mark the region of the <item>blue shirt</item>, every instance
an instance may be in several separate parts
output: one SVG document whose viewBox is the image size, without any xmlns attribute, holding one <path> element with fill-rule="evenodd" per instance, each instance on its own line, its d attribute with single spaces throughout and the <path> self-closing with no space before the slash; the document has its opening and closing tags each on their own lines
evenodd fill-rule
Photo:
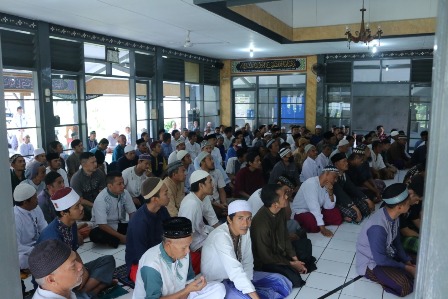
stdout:
<svg viewBox="0 0 448 299">
<path fill-rule="evenodd" d="M 42 232 L 36 244 L 38 244 L 46 240 L 55 240 L 53 239 L 59 240 L 70 246 L 73 251 L 77 251 L 79 247 L 78 242 L 77 226 L 75 222 L 70 229 L 58 219 L 60 218 L 55 218 Z M 63 231 L 67 232 L 64 239 Z"/>
<path fill-rule="evenodd" d="M 163 228 L 162 223 L 166 220 L 170 218 L 170 216 L 166 207 L 161 207 L 157 213 L 153 213 L 148 210 L 146 204 L 141 206 L 130 220 L 128 225 L 126 243 L 126 252 L 125 257 L 128 273 L 133 264 L 137 265 L 142 256 L 149 248 L 153 247 L 162 242 Z"/>
<path fill-rule="evenodd" d="M 161 144 L 162 150 L 162 154 L 165 159 L 168 159 L 169 155 L 171 154 L 173 150 L 172 149 L 171 144 L 169 144 L 162 142 Z"/>
<path fill-rule="evenodd" d="M 118 161 L 119 158 L 123 156 L 124 156 L 124 147 L 120 145 L 117 145 L 114 150 L 113 153 L 112 158 L 112 162 Z"/>
</svg>

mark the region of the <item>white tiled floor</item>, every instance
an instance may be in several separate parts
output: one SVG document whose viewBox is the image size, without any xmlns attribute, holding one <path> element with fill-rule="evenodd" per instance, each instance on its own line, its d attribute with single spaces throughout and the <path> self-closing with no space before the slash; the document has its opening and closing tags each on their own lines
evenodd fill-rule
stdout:
<svg viewBox="0 0 448 299">
<path fill-rule="evenodd" d="M 313 242 L 313 255 L 318 260 L 317 265 L 318 269 L 311 274 L 301 276 L 307 282 L 303 288 L 295 288 L 286 299 L 313 299 L 318 298 L 323 295 L 358 276 L 355 269 L 355 244 L 361 225 L 344 223 L 340 227 L 333 226 L 328 227 L 334 232 L 333 238 L 327 238 L 319 233 L 315 234 L 308 234 L 309 239 Z M 334 299 L 392 299 L 397 297 L 383 291 L 381 286 L 364 278 L 360 279 L 327 298 Z M 123 265 L 125 256 L 125 246 L 121 245 L 116 249 L 112 249 L 108 247 L 96 245 L 92 243 L 87 243 L 79 248 L 79 252 L 82 259 L 87 262 L 100 256 L 108 254 L 112 254 L 116 260 L 117 266 Z M 397 175 L 395 180 L 386 181 L 387 185 L 397 182 L 402 182 L 405 172 L 401 172 Z M 132 296 L 132 289 L 128 289 L 129 293 L 118 298 L 122 299 L 130 299 Z M 32 288 L 28 279 L 26 283 L 28 289 Z M 415 298 L 413 294 L 404 298 L 410 299 Z"/>
</svg>

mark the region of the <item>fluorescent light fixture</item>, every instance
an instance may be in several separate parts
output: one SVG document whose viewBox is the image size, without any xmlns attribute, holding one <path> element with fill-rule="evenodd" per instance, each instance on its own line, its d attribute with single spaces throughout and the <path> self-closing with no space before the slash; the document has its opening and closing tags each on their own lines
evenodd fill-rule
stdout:
<svg viewBox="0 0 448 299">
<path fill-rule="evenodd" d="M 249 57 L 250 56 L 252 58 L 254 56 L 253 49 L 250 49 Z"/>
<path fill-rule="evenodd" d="M 375 44 L 372 48 L 372 53 L 376 53 L 377 51 L 377 47 Z"/>
<path fill-rule="evenodd" d="M 169 58 L 167 56 L 163 55 L 162 58 Z"/>
</svg>

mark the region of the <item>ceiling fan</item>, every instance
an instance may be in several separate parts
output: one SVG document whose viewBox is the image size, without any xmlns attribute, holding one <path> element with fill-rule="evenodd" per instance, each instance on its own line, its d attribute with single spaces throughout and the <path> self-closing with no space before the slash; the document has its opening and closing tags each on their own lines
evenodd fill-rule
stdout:
<svg viewBox="0 0 448 299">
<path fill-rule="evenodd" d="M 191 41 L 190 36 L 190 30 L 187 30 L 187 33 L 185 41 L 183 45 L 184 48 L 189 48 L 195 46 L 193 45 L 198 45 L 203 44 L 201 45 L 208 44 L 224 44 L 228 42 L 203 42 L 195 43 Z"/>
</svg>

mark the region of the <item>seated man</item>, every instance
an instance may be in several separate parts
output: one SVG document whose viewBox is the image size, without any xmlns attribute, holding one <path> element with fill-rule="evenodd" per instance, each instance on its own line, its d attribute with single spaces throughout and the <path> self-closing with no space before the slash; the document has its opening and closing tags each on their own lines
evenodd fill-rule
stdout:
<svg viewBox="0 0 448 299">
<path fill-rule="evenodd" d="M 231 181 L 231 184 L 234 185 L 235 183 L 235 178 L 240 169 L 244 168 L 246 165 L 246 161 L 247 149 L 243 148 L 239 148 L 236 152 L 236 157 L 233 157 L 228 160 L 226 166 L 226 172 Z"/>
<path fill-rule="evenodd" d="M 154 141 L 150 144 L 151 154 L 151 165 L 150 170 L 154 176 L 161 177 L 163 173 L 166 169 L 167 163 L 166 165 L 166 160 L 163 156 L 162 153 L 162 149 L 160 141 Z"/>
<path fill-rule="evenodd" d="M 336 167 L 329 165 L 322 171 L 321 175 L 315 177 L 311 177 L 302 184 L 292 203 L 292 212 L 291 219 L 295 219 L 300 225 L 303 228 L 308 232 L 316 233 L 320 231 L 324 236 L 329 237 L 333 236 L 333 233 L 324 226 L 327 225 L 340 225 L 342 222 L 342 218 L 340 210 L 336 206 L 336 197 L 333 193 L 333 187 L 339 176 L 339 171 Z"/>
<path fill-rule="evenodd" d="M 146 139 L 142 137 L 142 138 L 136 140 L 136 148 L 135 152 L 136 156 L 139 156 L 143 154 L 150 154 L 150 152 L 147 145 L 147 140 L 144 140 Z"/>
<path fill-rule="evenodd" d="M 72 154 L 68 157 L 66 161 L 67 169 L 67 175 L 69 180 L 71 180 L 72 176 L 79 170 L 81 164 L 80 161 L 80 156 L 83 152 L 83 144 L 81 140 L 77 139 L 74 139 L 70 144 L 70 145 L 73 150 Z"/>
<path fill-rule="evenodd" d="M 91 221 L 93 222 L 94 227 L 89 235 L 92 242 L 96 243 L 107 244 L 115 248 L 117 248 L 119 244 L 126 244 L 126 233 L 128 224 L 126 222 L 126 213 L 129 214 L 129 219 L 133 216 L 136 210 L 136 209 L 131 196 L 127 190 L 125 190 L 123 181 L 122 174 L 118 172 L 112 172 L 107 174 L 106 179 L 107 187 L 100 192 L 94 202 Z"/>
<path fill-rule="evenodd" d="M 297 166 L 294 162 L 294 158 L 290 149 L 285 147 L 281 149 L 279 153 L 281 160 L 275 164 L 270 174 L 269 181 L 270 185 L 271 184 L 275 183 L 280 176 L 285 175 L 295 180 L 295 185 L 300 185 L 300 178 Z"/>
<path fill-rule="evenodd" d="M 220 224 L 211 203 L 210 197 L 213 193 L 213 185 L 211 176 L 208 172 L 201 170 L 195 170 L 190 177 L 190 193 L 184 197 L 181 203 L 178 215 L 190 219 L 193 226 L 193 240 L 190 246 L 192 262 L 195 273 L 200 273 L 200 267 L 201 249 L 204 241 L 212 230 Z M 208 224 L 204 224 L 204 217 Z"/>
<path fill-rule="evenodd" d="M 262 170 L 265 178 L 265 182 L 269 180 L 270 174 L 275 164 L 281 160 L 281 159 L 278 153 L 279 153 L 279 144 L 277 140 L 273 138 L 268 142 L 266 146 L 269 152 L 269 153 L 265 155 L 262 161 Z"/>
<path fill-rule="evenodd" d="M 341 139 L 338 144 L 337 149 L 334 150 L 330 155 L 330 159 L 336 154 L 338 153 L 342 153 L 347 156 L 347 152 L 349 151 L 350 147 L 349 141 L 345 139 Z"/>
<path fill-rule="evenodd" d="M 137 273 L 138 263 L 143 254 L 150 248 L 155 246 L 162 241 L 163 230 L 162 223 L 171 218 L 166 208 L 169 202 L 168 193 L 168 189 L 161 179 L 156 177 L 152 177 L 147 179 L 143 182 L 141 191 L 145 202 L 142 208 L 138 209 L 134 216 L 129 222 L 126 238 L 126 250 L 125 259 L 130 279 L 135 282 Z"/>
<path fill-rule="evenodd" d="M 189 251 L 189 246 L 192 241 L 192 226 L 191 221 L 183 217 L 175 217 L 163 223 L 163 234 L 161 243 L 150 248 L 140 259 L 137 272 L 137 278 L 133 296 L 134 299 L 158 298 L 221 299 L 225 297 L 225 288 L 221 283 L 211 282 L 207 282 L 203 276 L 194 280 L 195 274 L 192 269 Z"/>
<path fill-rule="evenodd" d="M 105 175 L 102 171 L 98 170 L 97 165 L 95 154 L 89 152 L 85 152 L 80 155 L 81 167 L 73 176 L 70 183 L 71 187 L 75 190 L 76 193 L 80 195 L 82 199 L 82 203 L 84 207 L 84 220 L 90 220 L 92 213 L 93 202 L 100 192 L 105 189 L 106 184 Z"/>
<path fill-rule="evenodd" d="M 105 155 L 106 155 L 107 147 L 108 149 L 109 142 L 106 138 L 102 138 L 96 147 L 93 148 L 88 151 L 94 154 L 97 152 L 95 151 L 100 151 Z"/>
<path fill-rule="evenodd" d="M 410 198 L 410 207 L 409 212 L 404 214 L 400 215 L 400 227 L 401 239 L 403 246 L 406 251 L 411 252 L 415 254 L 418 252 L 419 244 L 420 229 L 422 206 L 422 201 L 424 194 L 424 175 L 419 174 L 412 177 L 408 185 L 408 190 Z"/>
<path fill-rule="evenodd" d="M 55 153 L 47 153 L 46 158 L 48 165 L 46 169 L 46 174 L 47 174 L 52 171 L 58 173 L 62 176 L 63 180 L 65 186 L 69 186 L 69 182 L 66 171 L 65 170 L 61 168 L 61 160 L 59 154 Z"/>
<path fill-rule="evenodd" d="M 19 184 L 14 191 L 13 197 L 15 205 L 14 208 L 14 212 L 16 233 L 18 248 L 19 263 L 21 271 L 29 269 L 28 258 L 41 233 L 47 225 L 42 211 L 38 205 L 36 190 L 28 184 Z"/>
<path fill-rule="evenodd" d="M 185 169 L 181 161 L 177 160 L 172 163 L 168 164 L 167 173 L 167 177 L 163 181 L 168 190 L 168 194 L 169 202 L 167 208 L 169 213 L 171 217 L 177 217 L 182 199 L 185 197 L 184 186 L 184 182 L 186 177 L 185 173 Z"/>
<path fill-rule="evenodd" d="M 225 217 L 227 214 L 227 196 L 224 188 L 226 185 L 223 177 L 221 172 L 215 168 L 215 164 L 213 158 L 210 154 L 205 151 L 202 151 L 195 160 L 199 163 L 200 169 L 205 171 L 209 173 L 212 179 L 213 187 L 213 192 L 210 199 L 211 199 L 213 207 L 218 217 Z"/>
<path fill-rule="evenodd" d="M 34 161 L 36 161 L 43 164 L 46 164 L 47 161 L 46 156 L 45 150 L 41 148 L 36 148 L 34 151 Z"/>
<path fill-rule="evenodd" d="M 118 159 L 117 164 L 118 171 L 122 172 L 124 170 L 130 167 L 137 165 L 138 161 L 138 157 L 136 155 L 136 151 L 135 151 L 133 146 L 129 145 L 126 145 L 124 149 L 124 155 Z"/>
<path fill-rule="evenodd" d="M 30 270 L 36 281 L 39 286 L 34 294 L 33 299 L 63 298 L 76 299 L 76 295 L 71 291 L 75 288 L 81 285 L 83 281 L 83 264 L 77 260 L 76 253 L 71 250 L 69 246 L 58 240 L 48 240 L 37 245 L 35 249 L 31 252 L 30 259 Z"/>
<path fill-rule="evenodd" d="M 24 157 L 19 154 L 13 154 L 15 155 L 11 156 L 9 160 L 11 168 L 10 173 L 11 179 L 12 191 L 14 192 L 16 186 L 26 179 L 25 176 L 25 171 L 26 163 Z"/>
<path fill-rule="evenodd" d="M 162 136 L 162 141 L 161 146 L 162 150 L 162 154 L 165 160 L 167 160 L 172 152 L 173 151 L 171 143 L 171 134 L 168 133 L 164 133 Z"/>
<path fill-rule="evenodd" d="M 401 183 L 395 183 L 386 188 L 383 195 L 383 199 L 387 206 L 380 209 L 367 220 L 358 236 L 356 247 L 356 267 L 357 273 L 381 285 L 385 291 L 401 297 L 407 296 L 413 291 L 414 279 L 416 271 L 416 266 L 412 264 L 409 256 L 407 256 L 401 244 L 399 232 L 399 216 L 408 212 L 410 202 L 409 193 L 405 184 Z"/>
<path fill-rule="evenodd" d="M 388 162 L 392 164 L 398 169 L 403 169 L 412 167 L 410 159 L 406 153 L 406 150 L 407 136 L 402 134 L 399 134 L 396 142 L 392 143 L 392 144 L 387 152 L 388 158 Z"/>
<path fill-rule="evenodd" d="M 332 164 L 339 170 L 339 177 L 333 188 L 335 194 L 337 198 L 337 206 L 340 210 L 344 218 L 348 222 L 354 222 L 359 223 L 370 214 L 370 209 L 375 208 L 374 204 L 358 187 L 354 185 L 350 178 L 345 173 L 348 169 L 348 162 L 345 154 L 341 153 L 336 153 L 331 159 Z"/>
<path fill-rule="evenodd" d="M 279 274 L 273 274 L 262 272 L 254 272 L 254 260 L 252 252 L 251 238 L 249 230 L 250 228 L 252 215 L 250 206 L 246 200 L 235 200 L 229 204 L 229 214 L 227 218 L 227 222 L 221 225 L 209 234 L 203 245 L 201 263 L 207 267 L 203 267 L 202 272 L 207 280 L 222 281 L 226 288 L 226 298 L 263 298 L 267 299 L 276 298 L 285 298 L 290 294 L 292 287 L 291 282 L 286 278 Z"/>
<path fill-rule="evenodd" d="M 113 151 L 112 160 L 112 162 L 115 162 L 124 155 L 124 148 L 126 147 L 127 141 L 126 136 L 123 134 L 122 134 L 118 136 L 117 140 L 117 144 Z"/>
<path fill-rule="evenodd" d="M 372 159 L 371 162 L 371 167 L 373 175 L 375 179 L 380 179 L 384 180 L 393 179 L 397 170 L 393 167 L 389 167 L 385 165 L 383 158 L 381 154 L 383 150 L 383 143 L 378 140 L 374 140 L 370 146 L 369 144 Z"/>
<path fill-rule="evenodd" d="M 316 161 L 318 154 L 316 147 L 310 144 L 309 144 L 305 146 L 305 153 L 307 157 L 303 163 L 302 168 L 300 175 L 300 181 L 301 183 L 305 182 L 308 178 L 319 176 L 320 172 L 321 174 L 322 169 L 319 168 L 320 166 Z"/>
<path fill-rule="evenodd" d="M 122 172 L 122 176 L 124 181 L 125 189 L 129 192 L 136 207 L 138 207 L 142 205 L 144 201 L 143 197 L 141 194 L 141 184 L 152 174 L 149 172 L 151 156 L 147 154 L 142 154 L 138 156 L 138 163 L 136 166 L 132 166 L 126 169 Z"/>
<path fill-rule="evenodd" d="M 275 184 L 268 184 L 262 188 L 261 195 L 264 205 L 257 213 L 252 221 L 251 232 L 251 238 L 253 246 L 252 250 L 254 258 L 255 270 L 263 271 L 282 274 L 291 281 L 293 287 L 301 287 L 305 283 L 299 274 L 306 274 L 307 270 L 305 263 L 299 260 L 298 255 L 292 245 L 286 225 L 285 208 L 289 206 L 288 194 L 283 189 L 281 185 Z"/>
<path fill-rule="evenodd" d="M 332 149 L 331 145 L 327 144 L 326 143 L 323 147 L 322 152 L 317 156 L 316 160 L 315 160 L 319 167 L 321 169 L 325 168 L 329 163 L 330 165 L 330 161 L 329 157 L 332 151 Z"/>
<path fill-rule="evenodd" d="M 83 208 L 80 196 L 71 188 L 65 187 L 52 195 L 51 200 L 58 216 L 43 230 L 37 242 L 39 244 L 48 240 L 57 240 L 61 241 L 70 247 L 72 251 L 76 253 L 76 261 L 80 263 L 84 266 L 81 285 L 76 290 L 77 293 L 85 293 L 90 296 L 96 296 L 99 292 L 113 284 L 112 275 L 115 269 L 115 258 L 111 255 L 106 255 L 84 264 L 77 251 L 81 242 L 78 238 L 78 233 L 77 221 L 82 220 L 83 216 Z"/>
<path fill-rule="evenodd" d="M 192 160 L 194 160 L 201 151 L 201 147 L 200 146 L 196 141 L 197 141 L 197 136 L 196 132 L 192 131 L 188 133 L 188 141 L 184 141 L 186 142 L 186 149 L 185 149 L 190 155 Z"/>
<path fill-rule="evenodd" d="M 261 168 L 261 161 L 260 156 L 257 151 L 253 150 L 247 154 L 246 159 L 247 162 L 246 167 L 240 170 L 236 176 L 235 181 L 234 196 L 237 198 L 248 198 L 258 189 L 264 186 L 265 182 L 263 174 Z"/>
<path fill-rule="evenodd" d="M 185 150 L 182 150 L 177 153 L 177 157 L 178 161 L 181 161 L 183 166 L 184 166 L 185 172 L 186 177 L 184 183 L 184 190 L 185 194 L 189 193 L 190 191 L 190 178 L 191 174 L 195 171 L 194 165 L 193 165 L 191 156 L 189 152 Z"/>
<path fill-rule="evenodd" d="M 28 184 L 34 188 L 38 194 L 45 189 L 45 185 L 44 180 L 46 172 L 45 165 L 41 163 L 36 161 L 31 161 L 27 166 L 25 170 L 25 177 L 26 179 L 19 184 Z"/>
<path fill-rule="evenodd" d="M 185 145 L 185 141 L 181 139 L 180 139 L 171 142 L 174 142 L 176 146 L 172 153 L 170 155 L 167 160 L 168 165 L 169 164 L 178 160 L 177 157 L 177 153 L 181 150 L 185 150 L 186 146 Z"/>
<path fill-rule="evenodd" d="M 52 222 L 56 217 L 56 211 L 51 200 L 51 196 L 57 191 L 65 187 L 63 179 L 61 175 L 57 172 L 51 171 L 45 177 L 45 181 L 46 189 L 39 193 L 37 198 L 38 200 L 38 204 L 42 211 L 47 222 L 48 223 Z"/>
</svg>

